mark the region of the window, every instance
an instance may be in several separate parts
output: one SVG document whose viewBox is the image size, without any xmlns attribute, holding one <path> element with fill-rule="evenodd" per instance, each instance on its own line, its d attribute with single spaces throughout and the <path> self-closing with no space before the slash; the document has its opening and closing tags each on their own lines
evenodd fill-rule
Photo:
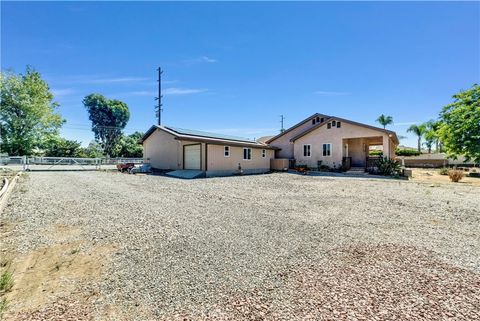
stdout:
<svg viewBox="0 0 480 321">
<path fill-rule="evenodd" d="M 264 149 L 262 149 L 262 157 L 265 158 L 266 156 L 266 150 Z"/>
<path fill-rule="evenodd" d="M 230 146 L 224 146 L 224 157 L 230 157 Z"/>
<path fill-rule="evenodd" d="M 251 160 L 251 148 L 243 148 L 243 159 L 246 160 Z"/>
<path fill-rule="evenodd" d="M 320 121 L 320 117 L 317 116 L 316 118 L 316 122 L 319 123 Z"/>
<path fill-rule="evenodd" d="M 314 117 L 312 120 L 312 125 L 314 125 L 316 120 L 315 119 Z"/>
<path fill-rule="evenodd" d="M 341 127 L 341 123 L 339 120 L 337 123 L 337 128 L 340 128 Z"/>
<path fill-rule="evenodd" d="M 322 122 L 323 124 L 324 120 L 324 118 L 323 116 L 320 120 L 320 122 Z"/>
<path fill-rule="evenodd" d="M 331 127 L 331 123 L 327 123 L 327 129 L 330 129 Z"/>
<path fill-rule="evenodd" d="M 331 154 L 332 144 L 328 143 L 329 144 L 323 144 L 323 156 L 331 156 Z"/>
<path fill-rule="evenodd" d="M 336 122 L 334 119 L 332 122 L 332 127 L 336 127 Z"/>
<path fill-rule="evenodd" d="M 309 145 L 303 145 L 303 156 L 306 157 L 311 157 L 311 145 L 307 144 Z"/>
</svg>

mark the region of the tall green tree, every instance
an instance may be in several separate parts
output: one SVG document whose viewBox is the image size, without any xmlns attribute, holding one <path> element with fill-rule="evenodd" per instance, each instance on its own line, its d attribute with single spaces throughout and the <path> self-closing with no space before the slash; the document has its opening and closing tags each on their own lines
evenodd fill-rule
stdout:
<svg viewBox="0 0 480 321">
<path fill-rule="evenodd" d="M 15 74 L 11 72 L 0 73 L 0 119 L 1 151 L 13 155 L 27 155 L 31 154 L 34 148 L 42 144 L 45 139 L 54 135 L 58 135 L 58 131 L 64 121 L 56 111 L 59 105 L 53 101 L 54 97 L 50 91 L 48 85 L 41 77 L 40 73 L 27 66 L 25 74 Z"/>
<path fill-rule="evenodd" d="M 143 156 L 143 146 L 138 143 L 139 139 L 144 135 L 139 132 L 135 132 L 127 136 L 122 136 L 119 142 L 116 147 L 115 152 L 115 156 L 120 157 L 128 157 L 139 158 Z"/>
<path fill-rule="evenodd" d="M 114 155 L 115 151 L 115 148 L 122 136 L 122 132 L 126 125 L 130 117 L 130 113 L 127 104 L 118 100 L 112 99 L 108 99 L 102 95 L 98 94 L 92 94 L 85 97 L 83 101 L 84 105 L 89 113 L 89 118 L 92 123 L 92 131 L 94 132 L 95 138 L 101 145 L 105 153 L 110 156 Z"/>
<path fill-rule="evenodd" d="M 424 145 L 427 147 L 428 153 L 431 153 L 433 145 L 434 144 L 436 144 L 437 148 L 437 152 L 438 150 L 438 135 L 437 131 L 438 127 L 437 122 L 433 121 L 435 120 L 431 120 L 421 125 L 423 125 L 425 129 L 425 130 L 423 135 L 425 139 Z"/>
<path fill-rule="evenodd" d="M 376 121 L 382 125 L 385 130 L 386 126 L 393 123 L 393 118 L 391 116 L 387 116 L 383 114 L 381 114 L 377 119 Z"/>
<path fill-rule="evenodd" d="M 454 158 L 461 156 L 465 156 L 466 160 L 473 160 L 476 164 L 480 163 L 480 86 L 475 84 L 469 89 L 461 92 L 453 96 L 454 102 L 444 107 L 440 114 L 441 123 L 438 130 L 440 139 L 448 155 Z"/>
<path fill-rule="evenodd" d="M 423 124 L 418 125 L 414 124 L 407 129 L 407 132 L 409 132 L 413 133 L 417 136 L 418 152 L 421 152 L 421 140 L 426 130 L 425 125 Z"/>
</svg>

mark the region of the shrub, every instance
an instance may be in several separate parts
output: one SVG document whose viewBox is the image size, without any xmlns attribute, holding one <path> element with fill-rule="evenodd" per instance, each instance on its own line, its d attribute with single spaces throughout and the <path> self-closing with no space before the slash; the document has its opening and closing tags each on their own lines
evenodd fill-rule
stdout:
<svg viewBox="0 0 480 321">
<path fill-rule="evenodd" d="M 416 150 L 406 149 L 401 149 L 397 148 L 395 152 L 396 155 L 399 156 L 418 156 L 422 153 Z"/>
<path fill-rule="evenodd" d="M 379 158 L 375 163 L 374 167 L 370 170 L 371 173 L 376 174 L 387 176 L 397 176 L 400 174 L 401 164 L 393 160 L 385 158 Z"/>
<path fill-rule="evenodd" d="M 0 277 L 0 292 L 8 292 L 13 286 L 13 277 L 11 272 L 7 270 L 5 271 L 4 271 Z"/>
<path fill-rule="evenodd" d="M 461 170 L 453 169 L 448 171 L 448 175 L 451 181 L 454 182 L 459 182 L 464 176 L 464 172 Z"/>
<path fill-rule="evenodd" d="M 383 155 L 383 151 L 381 150 L 370 150 L 369 152 L 369 156 L 381 156 Z"/>
<path fill-rule="evenodd" d="M 449 169 L 445 167 L 441 169 L 440 168 L 439 173 L 441 175 L 448 175 Z"/>
</svg>

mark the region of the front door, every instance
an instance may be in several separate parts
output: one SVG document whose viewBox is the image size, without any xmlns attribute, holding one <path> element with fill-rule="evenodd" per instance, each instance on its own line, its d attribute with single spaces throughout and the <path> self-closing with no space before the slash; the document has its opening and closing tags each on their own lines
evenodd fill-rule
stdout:
<svg viewBox="0 0 480 321">
<path fill-rule="evenodd" d="M 199 144 L 196 144 L 192 145 L 184 145 L 184 169 L 188 169 L 199 170 L 201 169 L 201 145 Z"/>
</svg>

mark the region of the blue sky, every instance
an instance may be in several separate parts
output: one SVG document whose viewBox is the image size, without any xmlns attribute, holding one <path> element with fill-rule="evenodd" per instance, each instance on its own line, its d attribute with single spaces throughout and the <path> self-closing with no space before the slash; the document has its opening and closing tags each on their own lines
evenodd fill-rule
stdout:
<svg viewBox="0 0 480 321">
<path fill-rule="evenodd" d="M 155 122 L 156 68 L 161 65 L 164 70 L 163 124 L 254 138 L 279 132 L 281 114 L 285 115 L 285 126 L 289 127 L 313 113 L 320 112 L 374 125 L 376 117 L 382 113 L 393 116 L 395 124 L 389 128 L 404 136 L 409 124 L 423 122 L 436 117 L 441 107 L 449 103 L 453 94 L 480 81 L 480 2 L 359 2 L 245 3 L 217 2 L 193 3 L 131 2 L 1 2 L 1 67 L 23 73 L 27 64 L 36 68 L 48 82 L 61 106 L 59 110 L 67 122 L 62 130 L 64 136 L 87 144 L 93 138 L 87 114 L 82 104 L 83 96 L 94 92 L 125 101 L 132 114 L 126 132 L 145 131 Z M 410 135 L 401 143 L 415 146 L 415 138 Z"/>
</svg>

